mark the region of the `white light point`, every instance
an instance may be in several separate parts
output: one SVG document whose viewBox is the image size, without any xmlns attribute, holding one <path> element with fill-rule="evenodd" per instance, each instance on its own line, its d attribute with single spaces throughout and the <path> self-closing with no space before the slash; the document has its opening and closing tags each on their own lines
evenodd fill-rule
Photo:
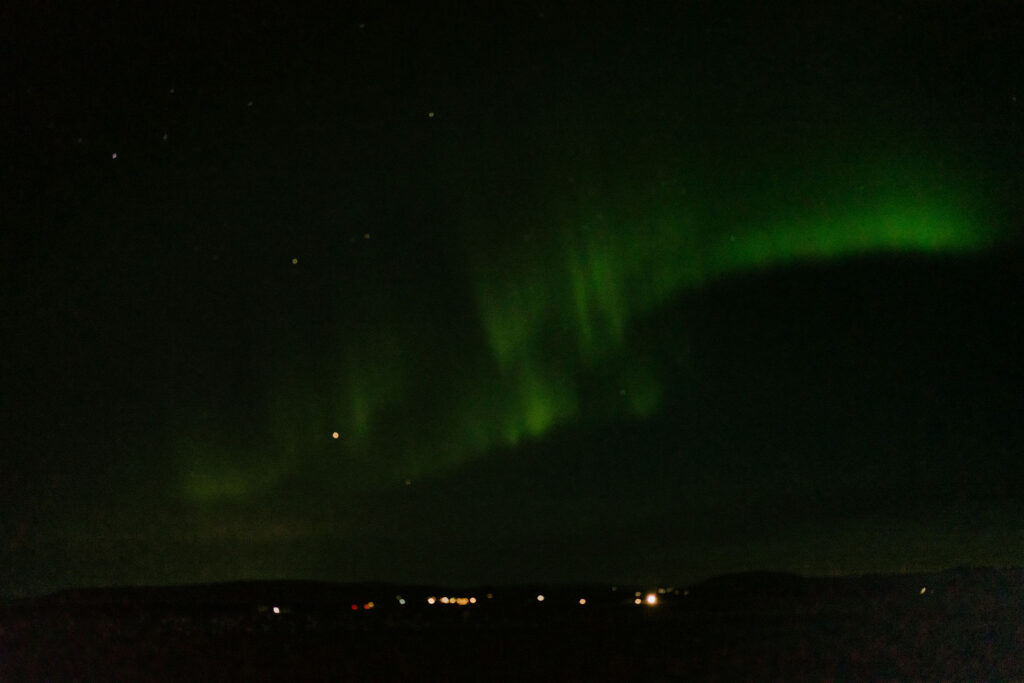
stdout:
<svg viewBox="0 0 1024 683">
<path fill-rule="evenodd" d="M 536 599 L 538 602 L 542 602 L 545 600 L 545 596 L 542 594 L 538 594 L 540 595 L 537 595 Z"/>
<path fill-rule="evenodd" d="M 656 605 L 658 602 L 658 596 L 654 593 L 649 593 L 646 595 L 645 602 L 649 605 Z"/>
<path fill-rule="evenodd" d="M 280 614 L 281 611 L 280 608 L 281 607 L 275 606 L 272 609 L 273 613 L 276 614 Z"/>
</svg>

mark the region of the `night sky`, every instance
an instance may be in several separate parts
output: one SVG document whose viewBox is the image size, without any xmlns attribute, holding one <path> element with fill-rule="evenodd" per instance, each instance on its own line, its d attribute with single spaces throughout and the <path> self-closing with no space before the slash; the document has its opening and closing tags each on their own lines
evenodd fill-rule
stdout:
<svg viewBox="0 0 1024 683">
<path fill-rule="evenodd" d="M 1024 564 L 1024 63 L 1014 51 L 1024 26 L 1015 3 L 889 2 L 736 4 L 351 3 L 209 4 L 11 2 L 0 9 L 0 211 L 3 284 L 0 290 L 0 595 L 27 595 L 65 587 L 278 578 L 473 583 L 545 581 L 676 582 L 754 568 L 822 574 Z"/>
</svg>

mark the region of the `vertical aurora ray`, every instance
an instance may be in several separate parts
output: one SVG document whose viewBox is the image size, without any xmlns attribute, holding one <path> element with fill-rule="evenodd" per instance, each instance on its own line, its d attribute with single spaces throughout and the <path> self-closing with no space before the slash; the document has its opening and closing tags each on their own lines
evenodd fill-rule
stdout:
<svg viewBox="0 0 1024 683">
<path fill-rule="evenodd" d="M 333 371 L 329 376 L 334 395 L 331 423 L 337 425 L 330 430 L 338 431 L 341 442 L 354 451 L 361 451 L 371 438 L 383 412 L 402 402 L 404 395 L 404 372 L 401 361 L 401 353 L 394 340 L 380 340 L 365 345 L 361 352 L 351 351 L 343 369 Z"/>
</svg>

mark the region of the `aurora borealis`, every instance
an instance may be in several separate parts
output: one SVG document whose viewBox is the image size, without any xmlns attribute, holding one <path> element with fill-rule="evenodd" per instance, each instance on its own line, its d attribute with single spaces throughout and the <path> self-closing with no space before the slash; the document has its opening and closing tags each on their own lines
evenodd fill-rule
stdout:
<svg viewBox="0 0 1024 683">
<path fill-rule="evenodd" d="M 709 200 L 684 196 L 653 199 L 649 205 L 588 209 L 561 221 L 556 210 L 536 218 L 539 236 L 497 250 L 481 244 L 467 258 L 475 320 L 484 337 L 446 339 L 449 352 L 476 364 L 472 372 L 428 381 L 423 395 L 409 390 L 424 383 L 424 373 L 406 359 L 425 352 L 419 332 L 386 320 L 361 337 L 342 363 L 315 356 L 302 368 L 292 367 L 267 389 L 267 422 L 273 426 L 265 448 L 292 453 L 289 468 L 307 469 L 309 454 L 340 453 L 328 477 L 343 489 L 348 481 L 387 483 L 438 472 L 499 446 L 513 446 L 580 419 L 646 417 L 658 411 L 659 377 L 626 344 L 632 326 L 683 292 L 737 274 L 777 268 L 796 262 L 820 263 L 879 253 L 953 254 L 978 251 L 997 242 L 998 230 L 970 211 L 967 190 L 937 180 L 921 181 L 913 170 L 889 165 L 890 178 L 861 171 L 848 181 L 848 187 L 796 187 L 792 192 L 830 199 L 826 209 L 788 215 L 782 210 L 749 227 L 720 207 L 701 207 Z M 266 464 L 223 466 L 217 454 L 192 446 L 203 454 L 186 462 L 185 496 L 201 499 L 242 496 L 274 482 Z M 623 397 L 612 414 L 588 415 L 580 397 L 580 378 L 610 362 L 623 366 L 590 390 Z M 412 417 L 399 444 L 392 442 L 394 413 Z M 382 451 L 389 460 L 360 472 L 360 460 Z M 405 282 L 383 296 L 406 297 Z M 790 204 L 772 191 L 776 205 Z M 332 443 L 326 437 L 337 430 L 339 437 Z M 301 425 L 298 435 L 286 427 Z M 515 226 L 500 226 L 515 235 Z"/>
<path fill-rule="evenodd" d="M 303 18 L 279 7 L 244 18 L 215 11 L 202 23 L 113 9 L 93 20 L 26 9 L 14 50 L 24 52 L 14 111 L 3 199 L 16 230 L 5 238 L 5 454 L 0 459 L 10 491 L 1 510 L 11 593 L 82 583 L 169 582 L 275 576 L 416 581 L 516 579 L 691 577 L 745 567 L 839 572 L 1012 560 L 1006 549 L 1019 499 L 989 489 L 1019 476 L 1020 432 L 1007 417 L 1023 404 L 1010 379 L 1021 371 L 1012 284 L 1019 284 L 1020 82 L 1007 57 L 1013 31 L 994 8 L 954 20 L 909 3 L 901 12 L 871 5 L 841 16 L 811 8 L 755 16 L 703 9 L 408 10 L 377 5 Z M 955 514 L 947 507 L 950 490 L 969 491 Z M 78 65 L 72 76 L 50 77 L 64 63 Z M 966 405 L 975 421 L 949 418 Z"/>
</svg>

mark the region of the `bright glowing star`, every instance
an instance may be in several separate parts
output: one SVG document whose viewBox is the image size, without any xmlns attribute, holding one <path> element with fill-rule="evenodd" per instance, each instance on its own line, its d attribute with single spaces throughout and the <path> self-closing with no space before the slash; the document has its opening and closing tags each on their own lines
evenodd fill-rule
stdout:
<svg viewBox="0 0 1024 683">
<path fill-rule="evenodd" d="M 461 597 L 457 598 L 456 603 L 460 606 L 464 606 L 469 604 L 469 599 L 465 597 Z"/>
<path fill-rule="evenodd" d="M 478 600 L 474 597 L 470 597 L 469 600 L 469 601 L 471 604 L 475 604 L 477 601 Z"/>
<path fill-rule="evenodd" d="M 447 596 L 441 598 L 441 602 L 444 604 L 448 604 L 450 600 L 449 599 Z"/>
<path fill-rule="evenodd" d="M 274 606 L 271 611 L 275 614 L 280 614 L 281 611 L 279 607 L 278 606 Z"/>
<path fill-rule="evenodd" d="M 428 604 L 433 605 L 435 604 L 436 600 L 436 598 L 434 597 L 429 597 L 427 600 Z"/>
<path fill-rule="evenodd" d="M 642 604 L 642 601 L 640 597 L 634 599 L 634 604 L 638 605 Z"/>
<path fill-rule="evenodd" d="M 332 438 L 336 440 L 339 439 L 340 435 L 339 432 L 335 431 L 332 434 Z"/>
<path fill-rule="evenodd" d="M 922 587 L 920 590 L 920 594 L 922 595 L 926 593 L 927 588 L 926 587 Z"/>
<path fill-rule="evenodd" d="M 586 605 L 586 601 L 587 602 L 585 598 L 580 598 L 579 600 L 579 604 L 582 605 Z"/>
<path fill-rule="evenodd" d="M 648 605 L 656 605 L 658 602 L 658 596 L 654 593 L 647 593 L 645 600 Z"/>
<path fill-rule="evenodd" d="M 542 594 L 538 594 L 536 599 L 537 599 L 538 602 L 543 602 L 545 598 L 546 597 Z"/>
</svg>

